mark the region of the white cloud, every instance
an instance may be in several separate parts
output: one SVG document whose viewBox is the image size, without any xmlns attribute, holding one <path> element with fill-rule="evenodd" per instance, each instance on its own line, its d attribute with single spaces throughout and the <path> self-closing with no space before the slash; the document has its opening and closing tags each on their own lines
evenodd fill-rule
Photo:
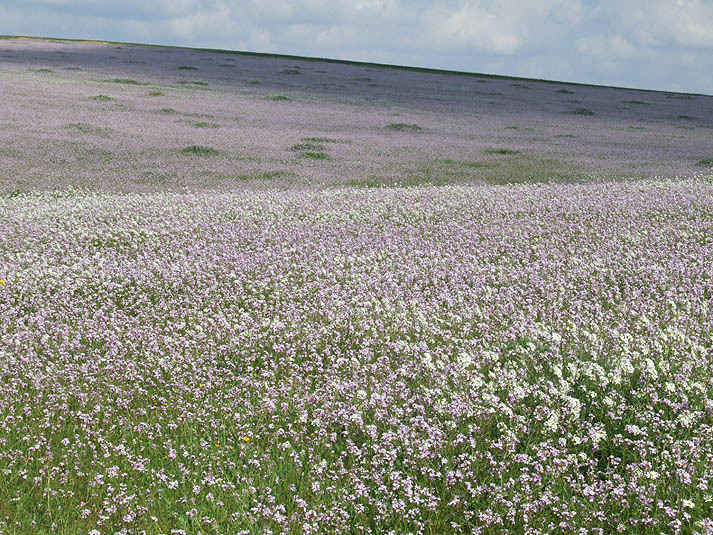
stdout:
<svg viewBox="0 0 713 535">
<path fill-rule="evenodd" d="M 636 49 L 621 35 L 605 36 L 607 35 L 594 35 L 578 39 L 576 43 L 577 50 L 582 54 L 610 61 L 615 60 L 628 59 L 634 57 L 636 53 Z"/>
<path fill-rule="evenodd" d="M 523 40 L 517 33 L 517 29 L 511 25 L 509 20 L 499 17 L 494 13 L 471 3 L 463 3 L 455 8 L 445 4 L 438 4 L 424 13 L 422 23 L 431 41 L 432 46 L 439 50 L 446 50 L 454 48 L 473 48 L 501 54 L 512 54 L 522 46 Z"/>
</svg>

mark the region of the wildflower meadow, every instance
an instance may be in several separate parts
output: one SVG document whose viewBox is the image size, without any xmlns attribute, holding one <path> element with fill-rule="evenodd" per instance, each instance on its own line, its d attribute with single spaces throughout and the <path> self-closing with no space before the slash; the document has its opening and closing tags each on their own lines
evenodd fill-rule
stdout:
<svg viewBox="0 0 713 535">
<path fill-rule="evenodd" d="M 189 53 L 138 49 L 137 54 L 181 54 L 170 81 L 153 79 L 129 62 L 111 72 L 124 83 L 92 70 L 93 53 L 124 54 L 110 45 L 68 44 L 66 58 L 37 60 L 65 44 L 7 41 L 3 83 L 12 88 L 24 79 L 36 91 L 34 101 L 18 90 L 7 98 L 26 103 L 0 131 L 5 161 L 0 208 L 0 535 L 118 535 L 503 534 L 713 534 L 713 177 L 690 147 L 711 134 L 706 122 L 679 133 L 693 141 L 669 158 L 660 175 L 625 177 L 635 160 L 680 132 L 664 118 L 650 120 L 647 138 L 613 119 L 539 110 L 542 115 L 507 131 L 515 116 L 493 115 L 483 137 L 469 138 L 463 116 L 437 107 L 404 116 L 386 89 L 380 102 L 356 105 L 298 87 L 287 100 L 263 96 L 288 92 L 270 79 L 256 85 L 250 57 L 235 62 L 243 83 L 237 91 L 174 81 L 196 80 L 204 66 Z M 608 162 L 604 146 L 583 148 L 566 162 L 552 152 L 577 138 L 556 138 L 563 131 L 586 137 L 590 119 L 597 129 L 615 131 L 623 151 Z M 327 66 L 341 80 L 353 80 L 355 66 Z M 367 106 L 374 106 L 339 130 L 337 119 Z M 700 106 L 700 102 L 652 94 L 673 106 Z M 454 142 L 438 141 L 438 113 Z M 502 80 L 491 82 L 503 91 L 520 89 Z M 213 110 L 187 108 L 191 99 L 201 102 Z M 461 144 L 472 156 L 456 161 Z M 292 118 L 281 106 L 301 106 Z M 301 72 L 282 59 L 277 66 Z"/>
</svg>

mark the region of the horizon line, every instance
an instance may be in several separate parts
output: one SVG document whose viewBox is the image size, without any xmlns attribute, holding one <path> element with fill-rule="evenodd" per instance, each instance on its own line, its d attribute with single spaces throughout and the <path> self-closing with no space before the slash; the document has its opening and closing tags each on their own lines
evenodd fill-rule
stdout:
<svg viewBox="0 0 713 535">
<path fill-rule="evenodd" d="M 0 40 L 22 39 L 67 42 L 107 44 L 167 48 L 226 54 L 291 59 L 306 61 L 333 63 L 358 66 L 382 68 L 424 73 L 518 81 L 537 82 L 552 84 L 625 90 L 647 92 L 709 97 L 713 97 L 713 95 L 702 93 L 651 89 L 580 82 L 563 81 L 546 79 L 456 70 L 383 63 L 356 60 L 294 55 L 290 54 L 262 52 L 187 46 L 129 42 L 98 39 L 86 39 L 20 35 L 0 34 Z"/>
</svg>

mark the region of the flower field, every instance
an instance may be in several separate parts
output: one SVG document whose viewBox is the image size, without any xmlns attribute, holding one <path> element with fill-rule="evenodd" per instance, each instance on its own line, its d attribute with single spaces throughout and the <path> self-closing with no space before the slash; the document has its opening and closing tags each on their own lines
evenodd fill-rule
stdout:
<svg viewBox="0 0 713 535">
<path fill-rule="evenodd" d="M 4 284 L 0 288 L 0 529 L 3 535 L 31 533 L 91 534 L 530 533 L 713 533 L 713 185 L 709 178 L 578 185 L 462 186 L 232 192 L 117 194 L 71 190 L 0 197 L 0 254 Z"/>
<path fill-rule="evenodd" d="M 713 97 L 274 56 L 110 43 L 0 38 L 0 535 L 508 535 L 713 534 Z"/>
</svg>

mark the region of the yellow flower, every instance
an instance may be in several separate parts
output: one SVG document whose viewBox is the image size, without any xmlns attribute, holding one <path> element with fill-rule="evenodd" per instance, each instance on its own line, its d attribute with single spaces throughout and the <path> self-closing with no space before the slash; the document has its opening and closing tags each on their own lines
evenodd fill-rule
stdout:
<svg viewBox="0 0 713 535">
<path fill-rule="evenodd" d="M 250 437 L 248 436 L 244 436 L 242 440 L 245 442 L 249 442 L 250 441 Z"/>
<path fill-rule="evenodd" d="M 216 446 L 216 448 L 220 448 L 220 444 L 216 444 L 215 448 Z"/>
<path fill-rule="evenodd" d="M 0 287 L 3 287 L 4 286 L 6 281 L 4 279 L 0 279 Z"/>
</svg>

